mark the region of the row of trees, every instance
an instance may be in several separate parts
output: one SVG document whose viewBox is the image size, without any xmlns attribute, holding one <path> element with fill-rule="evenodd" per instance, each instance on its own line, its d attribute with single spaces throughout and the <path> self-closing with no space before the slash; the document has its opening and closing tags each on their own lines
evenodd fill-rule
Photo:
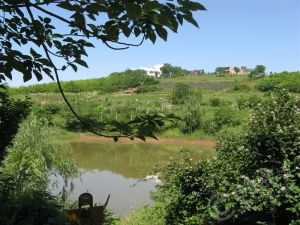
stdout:
<svg viewBox="0 0 300 225">
<path fill-rule="evenodd" d="M 96 91 L 100 93 L 109 93 L 116 92 L 121 90 L 125 90 L 131 87 L 143 87 L 159 83 L 154 78 L 146 75 L 145 71 L 141 70 L 127 70 L 123 72 L 116 72 L 111 74 L 107 77 L 103 78 L 73 81 L 69 81 L 63 82 L 61 84 L 65 92 L 69 92 L 74 93 L 92 91 Z M 41 84 L 28 86 L 24 87 L 14 88 L 10 88 L 10 92 L 18 94 L 31 93 L 56 93 L 60 91 L 56 83 L 49 83 L 47 84 Z"/>
</svg>

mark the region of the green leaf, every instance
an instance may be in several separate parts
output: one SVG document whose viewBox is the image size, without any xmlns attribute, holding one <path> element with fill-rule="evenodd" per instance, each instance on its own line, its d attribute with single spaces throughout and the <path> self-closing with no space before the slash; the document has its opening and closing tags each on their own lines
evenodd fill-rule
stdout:
<svg viewBox="0 0 300 225">
<path fill-rule="evenodd" d="M 77 66 L 73 64 L 70 64 L 70 65 L 75 72 L 77 72 Z"/>
<path fill-rule="evenodd" d="M 167 17 L 164 16 L 160 14 L 154 13 L 153 13 L 149 15 L 148 18 L 149 20 L 155 24 L 162 25 L 169 25 L 170 23 L 170 22 Z"/>
<path fill-rule="evenodd" d="M 44 22 L 46 23 L 50 23 L 51 22 L 51 18 L 46 17 L 45 19 L 44 17 Z"/>
<path fill-rule="evenodd" d="M 161 9 L 163 7 L 159 2 L 155 1 L 149 1 L 151 2 L 147 2 L 144 6 L 144 11 L 148 12 L 153 11 L 157 11 Z"/>
<path fill-rule="evenodd" d="M 156 35 L 155 34 L 152 30 L 148 30 L 147 33 L 147 37 L 151 40 L 153 44 L 156 42 Z"/>
<path fill-rule="evenodd" d="M 167 30 L 160 26 L 156 26 L 156 31 L 159 36 L 165 41 L 167 41 L 167 38 L 168 34 Z"/>
<path fill-rule="evenodd" d="M 141 30 L 139 28 L 135 27 L 134 29 L 134 33 L 137 38 L 141 33 Z"/>
<path fill-rule="evenodd" d="M 131 18 L 139 17 L 141 13 L 141 11 L 142 11 L 140 6 L 134 3 L 128 3 L 130 4 L 126 4 L 125 7 L 126 10 L 128 14 L 128 17 Z"/>
<path fill-rule="evenodd" d="M 33 71 L 38 81 L 41 81 L 42 79 L 43 78 L 41 73 L 35 70 Z"/>
<path fill-rule="evenodd" d="M 70 5 L 69 1 L 63 1 L 60 3 L 56 5 L 59 7 L 70 11 L 74 11 L 75 7 L 71 4 Z"/>
<path fill-rule="evenodd" d="M 31 72 L 27 71 L 24 71 L 23 76 L 23 81 L 26 82 L 32 79 L 32 75 Z"/>
<path fill-rule="evenodd" d="M 73 17 L 77 26 L 78 24 L 78 27 L 83 28 L 85 28 L 86 23 L 85 18 L 82 13 L 78 12 L 77 12 L 71 16 L 72 19 Z"/>
<path fill-rule="evenodd" d="M 87 68 L 88 68 L 88 66 L 86 62 L 80 59 L 76 59 L 75 62 L 76 63 Z"/>
<path fill-rule="evenodd" d="M 197 2 L 187 1 L 182 1 L 182 6 L 187 9 L 194 11 L 201 10 L 206 10 L 206 8 L 201 4 Z"/>
<path fill-rule="evenodd" d="M 176 15 L 177 19 L 182 26 L 183 22 L 183 18 L 181 14 L 177 14 L 177 17 Z"/>
<path fill-rule="evenodd" d="M 182 15 L 185 20 L 197 27 L 199 27 L 198 23 L 197 22 L 192 16 L 188 15 Z"/>
</svg>

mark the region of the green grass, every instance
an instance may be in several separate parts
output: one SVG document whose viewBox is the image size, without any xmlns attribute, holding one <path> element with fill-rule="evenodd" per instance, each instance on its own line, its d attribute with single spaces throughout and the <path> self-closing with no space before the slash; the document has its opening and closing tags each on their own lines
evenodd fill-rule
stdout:
<svg viewBox="0 0 300 225">
<path fill-rule="evenodd" d="M 246 122 L 249 114 L 249 107 L 238 111 L 238 101 L 245 101 L 251 96 L 264 97 L 264 93 L 258 91 L 256 87 L 260 80 L 248 80 L 246 76 L 240 75 L 229 75 L 225 76 L 207 75 L 203 75 L 196 77 L 188 76 L 172 78 L 158 78 L 159 84 L 155 84 L 160 87 L 159 91 L 137 94 L 127 94 L 123 91 L 119 91 L 114 93 L 104 94 L 96 91 L 73 93 L 65 93 L 71 104 L 80 115 L 86 115 L 96 113 L 98 117 L 100 109 L 107 114 L 107 110 L 113 110 L 112 116 L 116 111 L 119 115 L 126 112 L 129 117 L 128 110 L 130 110 L 130 116 L 141 113 L 157 111 L 165 113 L 174 113 L 178 115 L 183 111 L 182 105 L 171 105 L 170 98 L 173 87 L 178 83 L 182 83 L 191 86 L 193 90 L 199 90 L 202 96 L 199 100 L 200 104 L 202 122 L 213 120 L 215 112 L 221 107 L 229 107 L 235 111 L 242 124 Z M 53 123 L 57 126 L 64 128 L 66 121 L 66 116 L 71 114 L 59 93 L 27 93 L 31 100 L 41 106 L 54 105 L 60 107 L 60 113 L 53 115 Z M 183 135 L 177 127 L 162 131 L 158 136 L 165 137 L 191 140 L 196 139 L 213 139 L 217 135 L 208 134 L 201 128 L 190 135 Z M 66 132 L 62 135 L 65 139 L 72 138 L 72 134 Z M 12 94 L 17 98 L 25 98 L 25 94 Z M 221 103 L 215 107 L 213 104 L 214 98 Z M 234 130 L 239 128 L 231 127 Z"/>
</svg>

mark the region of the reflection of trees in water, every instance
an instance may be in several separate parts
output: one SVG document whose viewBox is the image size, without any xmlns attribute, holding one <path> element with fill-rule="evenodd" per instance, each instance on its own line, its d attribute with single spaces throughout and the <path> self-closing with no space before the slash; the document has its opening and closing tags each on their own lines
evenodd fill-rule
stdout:
<svg viewBox="0 0 300 225">
<path fill-rule="evenodd" d="M 72 144 L 74 152 L 74 159 L 79 168 L 86 170 L 105 170 L 120 174 L 128 178 L 140 178 L 148 174 L 152 170 L 155 165 L 169 160 L 177 155 L 182 148 L 176 145 L 163 145 L 147 143 L 81 143 L 77 142 Z M 204 156 L 213 154 L 212 151 L 208 150 L 204 152 L 196 154 L 195 150 L 193 155 L 198 158 Z"/>
</svg>

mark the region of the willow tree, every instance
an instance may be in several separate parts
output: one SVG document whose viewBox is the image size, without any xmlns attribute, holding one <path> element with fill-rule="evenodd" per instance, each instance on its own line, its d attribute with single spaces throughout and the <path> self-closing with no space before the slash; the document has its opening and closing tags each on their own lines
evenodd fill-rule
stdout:
<svg viewBox="0 0 300 225">
<path fill-rule="evenodd" d="M 0 14 L 1 19 L 0 34 L 0 82 L 10 79 L 18 72 L 22 74 L 24 82 L 28 81 L 34 76 L 40 81 L 45 75 L 57 81 L 61 94 L 77 119 L 81 121 L 80 117 L 72 108 L 65 96 L 59 82 L 59 72 L 71 68 L 76 72 L 78 66 L 89 67 L 83 59 L 87 54 L 87 48 L 94 47 L 90 39 L 95 39 L 113 50 L 122 50 L 142 45 L 145 40 L 149 40 L 154 43 L 158 37 L 166 41 L 169 32 L 177 32 L 178 28 L 185 21 L 199 26 L 193 16 L 193 11 L 205 10 L 204 6 L 197 2 L 186 0 L 169 0 L 163 1 L 141 0 L 0 0 Z M 157 115 L 153 118 L 143 117 L 129 124 L 117 124 L 114 130 L 119 132 L 113 135 L 115 139 L 120 136 L 135 137 L 143 138 L 148 135 L 152 136 L 151 128 L 160 125 L 164 119 Z M 128 42 L 136 39 L 137 43 Z M 53 57 L 58 58 L 53 61 Z"/>
</svg>

